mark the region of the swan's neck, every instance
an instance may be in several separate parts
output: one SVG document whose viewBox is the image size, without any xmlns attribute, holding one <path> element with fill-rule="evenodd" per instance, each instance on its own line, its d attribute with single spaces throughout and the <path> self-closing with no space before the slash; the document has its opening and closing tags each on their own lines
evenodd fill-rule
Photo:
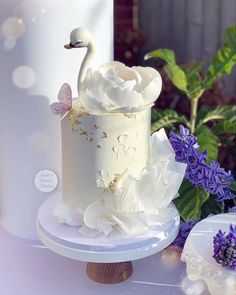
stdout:
<svg viewBox="0 0 236 295">
<path fill-rule="evenodd" d="M 87 47 L 87 51 L 82 63 L 80 69 L 78 77 L 77 87 L 78 93 L 79 94 L 80 83 L 84 80 L 85 76 L 93 58 L 95 54 L 95 46 L 96 45 L 92 44 Z"/>
</svg>

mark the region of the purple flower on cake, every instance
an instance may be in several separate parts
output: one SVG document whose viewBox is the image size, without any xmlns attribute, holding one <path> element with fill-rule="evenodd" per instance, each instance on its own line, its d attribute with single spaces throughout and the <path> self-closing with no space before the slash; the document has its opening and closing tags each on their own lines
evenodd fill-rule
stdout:
<svg viewBox="0 0 236 295">
<path fill-rule="evenodd" d="M 150 67 L 134 67 L 130 68 L 119 62 L 110 62 L 101 66 L 96 70 L 88 69 L 84 80 L 80 83 L 79 96 L 78 100 L 81 105 L 87 112 L 92 113 L 117 112 L 125 112 L 127 113 L 140 111 L 151 107 L 160 94 L 162 86 L 162 80 L 158 71 Z"/>
<path fill-rule="evenodd" d="M 228 267 L 234 270 L 236 270 L 236 225 L 231 224 L 229 229 L 229 233 L 227 234 L 221 230 L 214 236 L 214 253 L 213 258 L 220 264 L 224 267 Z"/>
<path fill-rule="evenodd" d="M 198 187 L 201 187 L 207 192 L 217 196 L 217 201 L 221 201 L 231 199 L 235 197 L 230 188 L 233 180 L 233 177 L 230 171 L 226 172 L 223 168 L 220 167 L 219 163 L 215 161 L 211 161 L 209 165 L 206 163 L 207 157 L 207 151 L 201 152 L 199 150 L 199 146 L 197 142 L 197 139 L 194 135 L 190 134 L 188 129 L 180 125 L 180 135 L 175 134 L 172 130 L 170 133 L 170 141 L 172 146 L 175 151 L 176 155 L 176 160 L 183 163 L 187 163 L 187 168 L 185 178 L 189 180 L 192 184 Z"/>
</svg>

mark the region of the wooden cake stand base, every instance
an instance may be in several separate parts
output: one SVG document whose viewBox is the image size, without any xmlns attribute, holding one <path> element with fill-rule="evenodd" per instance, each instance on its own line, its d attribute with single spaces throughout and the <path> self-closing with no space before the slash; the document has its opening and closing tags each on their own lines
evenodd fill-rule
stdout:
<svg viewBox="0 0 236 295">
<path fill-rule="evenodd" d="M 175 207 L 171 204 L 164 215 L 162 215 L 162 219 L 158 225 L 150 227 L 150 231 L 146 234 L 141 236 L 127 238 L 111 239 L 104 237 L 94 238 L 86 237 L 79 232 L 77 227 L 73 227 L 58 223 L 53 216 L 52 212 L 60 199 L 55 197 L 51 197 L 46 200 L 39 209 L 37 221 L 37 232 L 40 240 L 51 250 L 58 254 L 71 259 L 87 262 L 87 275 L 94 281 L 105 284 L 112 284 L 121 282 L 127 280 L 132 274 L 133 270 L 131 261 L 143 258 L 154 254 L 162 250 L 171 244 L 176 237 L 178 233 L 180 219 L 179 214 Z"/>
<path fill-rule="evenodd" d="M 93 280 L 99 283 L 108 284 L 113 284 L 122 282 L 126 280 L 132 275 L 133 271 L 132 263 L 129 261 L 130 262 L 110 263 L 95 263 L 89 262 L 87 265 L 87 275 Z"/>
</svg>

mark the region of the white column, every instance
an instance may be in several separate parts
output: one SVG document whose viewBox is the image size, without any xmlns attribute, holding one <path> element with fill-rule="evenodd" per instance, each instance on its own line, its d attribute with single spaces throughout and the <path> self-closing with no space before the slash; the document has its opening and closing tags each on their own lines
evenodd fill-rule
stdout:
<svg viewBox="0 0 236 295">
<path fill-rule="evenodd" d="M 56 1 L 50 0 L 20 0 L 0 0 L 0 100 L 1 104 L 0 109 L 0 218 L 2 226 L 11 233 L 27 239 L 36 239 L 35 222 L 38 209 L 41 204 L 46 198 L 55 194 L 61 194 L 61 176 L 60 125 L 59 118 L 52 115 L 49 108 L 51 102 L 56 101 L 58 90 L 63 83 L 67 82 L 71 84 L 74 96 L 76 96 L 77 77 L 80 64 L 84 55 L 83 50 L 67 51 L 62 46 L 69 41 L 70 31 L 77 27 L 87 27 L 94 34 L 98 49 L 93 65 L 95 67 L 113 58 L 113 1 L 101 0 L 80 1 L 76 0 L 60 0 Z M 58 178 L 58 186 L 51 192 L 42 192 L 38 190 L 34 183 L 35 174 L 44 169 L 54 172 Z"/>
</svg>

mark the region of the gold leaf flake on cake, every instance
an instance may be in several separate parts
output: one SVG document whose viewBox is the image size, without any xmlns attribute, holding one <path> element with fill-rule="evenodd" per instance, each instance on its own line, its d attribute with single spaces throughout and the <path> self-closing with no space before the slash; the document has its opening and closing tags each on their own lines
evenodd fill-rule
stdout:
<svg viewBox="0 0 236 295">
<path fill-rule="evenodd" d="M 114 179 L 110 182 L 109 181 L 108 189 L 113 193 L 115 193 L 116 189 L 117 182 L 118 182 L 121 176 L 120 174 L 115 174 L 115 175 Z"/>
<path fill-rule="evenodd" d="M 78 116 L 79 117 L 78 113 L 74 110 L 72 109 L 68 114 L 68 118 L 72 126 L 73 133 L 74 132 L 78 131 L 78 129 L 75 128 L 79 126 L 78 125 L 82 124 L 83 123 L 79 120 Z"/>
<path fill-rule="evenodd" d="M 109 136 L 109 134 L 103 131 L 103 134 L 101 138 L 108 138 Z"/>
<path fill-rule="evenodd" d="M 88 136 L 88 134 L 85 130 L 81 129 L 80 130 L 80 135 L 84 136 Z"/>
<path fill-rule="evenodd" d="M 85 111 L 86 110 L 80 109 L 78 113 L 78 116 L 81 117 L 87 115 L 88 115 L 90 114 Z"/>
</svg>

